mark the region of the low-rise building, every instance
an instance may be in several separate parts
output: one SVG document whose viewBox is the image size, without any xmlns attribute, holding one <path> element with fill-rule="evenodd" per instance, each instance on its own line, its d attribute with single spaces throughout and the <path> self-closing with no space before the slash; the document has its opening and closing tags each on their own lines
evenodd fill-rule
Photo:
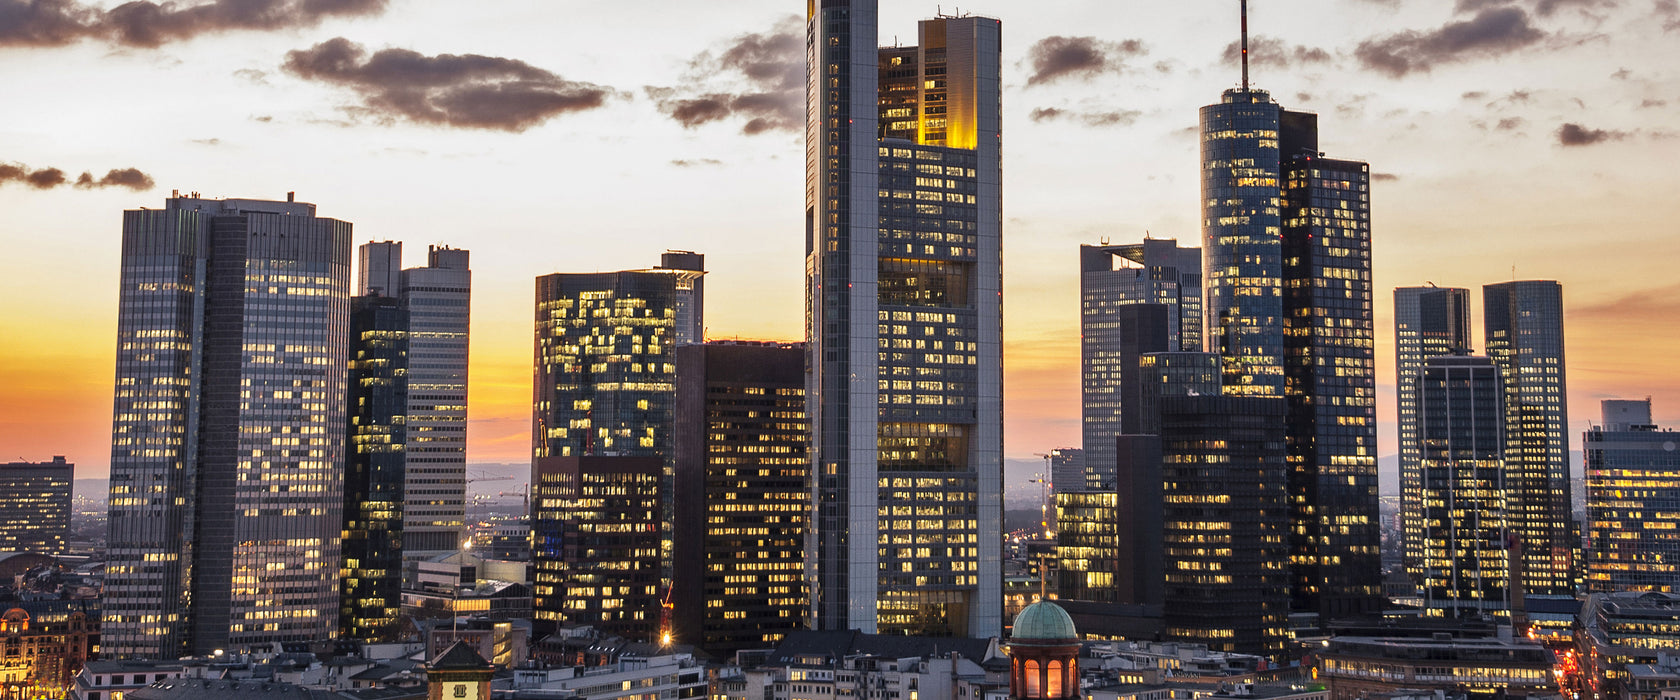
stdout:
<svg viewBox="0 0 1680 700">
<path fill-rule="evenodd" d="M 119 661 L 88 661 L 76 676 L 69 693 L 70 700 L 123 700 L 127 694 L 156 682 L 182 678 L 185 674 L 183 664 L 177 661 L 164 662 L 123 660 Z"/>
<path fill-rule="evenodd" d="M 1680 648 L 1680 595 L 1650 592 L 1593 593 L 1582 606 L 1576 638 L 1583 674 L 1589 685 L 1587 689 L 1604 698 L 1616 697 L 1632 666 L 1658 664 L 1662 653 L 1673 653 Z"/>
<path fill-rule="evenodd" d="M 635 657 L 626 657 L 614 664 L 592 667 L 572 666 L 561 668 L 523 668 L 514 670 L 512 700 L 540 700 L 550 698 L 573 700 L 662 700 L 700 698 L 707 695 L 708 681 L 703 664 L 686 652 Z"/>
<path fill-rule="evenodd" d="M 35 620 L 25 609 L 13 607 L 0 614 L 0 684 L 23 697 L 62 694 L 73 684 L 73 679 L 90 657 L 95 633 L 84 615 L 76 613 L 57 623 L 45 623 Z"/>
<path fill-rule="evenodd" d="M 1663 652 L 1656 663 L 1631 665 L 1626 668 L 1626 678 L 1622 686 L 1619 700 L 1663 700 L 1669 694 L 1680 694 L 1680 656 L 1673 656 Z"/>
<path fill-rule="evenodd" d="M 1373 693 L 1444 690 L 1479 694 L 1500 692 L 1509 700 L 1561 697 L 1554 674 L 1554 656 L 1546 647 L 1530 641 L 1493 638 L 1462 639 L 1443 634 L 1430 638 L 1404 637 L 1332 637 L 1316 656 L 1320 677 L 1328 686 L 1330 700 L 1357 700 Z"/>
</svg>

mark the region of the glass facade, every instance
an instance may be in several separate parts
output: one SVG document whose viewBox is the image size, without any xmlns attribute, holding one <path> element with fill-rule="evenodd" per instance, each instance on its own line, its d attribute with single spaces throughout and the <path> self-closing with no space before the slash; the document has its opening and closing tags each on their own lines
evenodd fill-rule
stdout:
<svg viewBox="0 0 1680 700">
<path fill-rule="evenodd" d="M 430 246 L 427 266 L 400 271 L 401 294 L 409 313 L 407 437 L 403 521 L 403 558 L 407 561 L 419 561 L 458 550 L 465 538 L 466 462 L 467 454 L 469 329 L 472 276 L 469 266 L 469 251 L 441 246 Z"/>
<path fill-rule="evenodd" d="M 1486 614 L 1508 619 L 1510 613 L 1512 554 L 1508 535 L 1513 505 L 1504 461 L 1505 447 L 1502 379 L 1493 362 L 1487 357 L 1443 356 L 1426 360 L 1419 381 L 1419 434 L 1421 447 L 1422 559 L 1425 615 L 1436 617 L 1460 617 Z"/>
<path fill-rule="evenodd" d="M 667 495 L 675 493 L 672 424 L 675 395 L 675 347 L 687 341 L 702 322 L 693 317 L 701 308 L 699 279 L 703 271 L 660 268 L 646 270 L 541 276 L 537 280 L 536 327 L 536 373 L 534 408 L 533 454 L 535 458 L 607 455 L 658 457 L 666 461 L 660 490 Z M 673 506 L 669 500 L 661 508 L 664 531 L 662 548 L 669 576 Z"/>
<path fill-rule="evenodd" d="M 797 344 L 713 343 L 677 349 L 676 493 L 675 572 L 671 599 L 675 641 L 700 647 L 722 659 L 742 650 L 773 647 L 790 630 L 804 627 L 809 600 L 802 570 L 809 517 L 807 433 L 804 390 L 804 348 Z"/>
<path fill-rule="evenodd" d="M 1280 109 L 1265 91 L 1227 90 L 1221 103 L 1201 108 L 1203 232 L 1206 349 L 1225 358 L 1224 392 L 1232 395 L 1279 396 L 1284 395 L 1281 212 Z"/>
<path fill-rule="evenodd" d="M 1118 603 L 1116 592 L 1117 579 L 1127 576 L 1129 571 L 1120 568 L 1120 516 L 1118 495 L 1112 490 L 1106 492 L 1090 491 L 1057 492 L 1056 497 L 1057 547 L 1056 591 L 1061 599 Z"/>
<path fill-rule="evenodd" d="M 1573 515 L 1568 450 L 1567 386 L 1561 285 L 1552 281 L 1518 281 L 1484 286 L 1483 292 L 1486 353 L 1501 371 L 1505 394 L 1506 484 L 1512 500 L 1511 529 L 1523 547 L 1523 588 L 1528 597 L 1573 599 L 1580 544 Z"/>
<path fill-rule="evenodd" d="M 1086 483 L 1085 455 L 1082 449 L 1074 448 L 1057 448 L 1050 451 L 1050 476 L 1054 493 L 1063 493 L 1084 490 Z"/>
<path fill-rule="evenodd" d="M 207 200 L 175 197 L 162 210 L 125 211 L 113 440 L 110 521 L 103 654 L 113 657 L 167 657 L 274 642 L 320 639 L 337 631 L 349 310 L 350 223 L 316 217 L 313 204 L 248 200 Z"/>
<path fill-rule="evenodd" d="M 534 501 L 532 507 L 533 612 L 538 633 L 547 634 L 563 624 L 589 625 L 604 633 L 650 643 L 657 642 L 661 619 L 661 539 L 664 461 L 657 457 L 538 457 L 533 464 Z"/>
<path fill-rule="evenodd" d="M 811 3 L 808 30 L 807 233 L 807 328 L 815 525 L 806 562 L 816 628 L 981 637 L 1001 632 L 1001 543 L 981 534 L 1001 531 L 1001 332 L 999 107 L 999 23 L 985 18 L 943 18 L 921 22 L 919 46 L 878 49 L 876 2 Z"/>
<path fill-rule="evenodd" d="M 408 385 L 409 313 L 401 299 L 381 296 L 363 296 L 352 299 L 347 432 L 349 443 L 344 483 L 343 563 L 341 570 L 340 638 L 380 641 L 394 640 L 400 633 L 395 627 L 402 604 L 402 562 L 404 550 L 404 504 Z"/>
<path fill-rule="evenodd" d="M 1470 351 L 1470 306 L 1468 289 L 1427 286 L 1398 288 L 1394 290 L 1397 404 L 1403 561 L 1409 577 L 1414 581 L 1421 580 L 1424 539 L 1422 525 L 1422 449 L 1418 434 L 1418 388 L 1424 363 L 1428 358 Z"/>
<path fill-rule="evenodd" d="M 1288 420 L 1292 592 L 1296 611 L 1317 611 L 1324 621 L 1377 612 L 1382 601 L 1377 457 L 1376 398 L 1368 164 L 1303 155 L 1285 159 L 1283 166 L 1283 280 L 1285 393 L 1290 405 Z"/>
<path fill-rule="evenodd" d="M 1605 401 L 1603 421 L 1583 434 L 1589 543 L 1586 553 L 1587 591 L 1593 593 L 1644 591 L 1680 593 L 1680 502 L 1680 433 L 1660 429 L 1652 421 L 1650 399 L 1639 401 Z"/>
<path fill-rule="evenodd" d="M 35 463 L 19 462 L 0 464 L 0 551 L 19 552 L 58 555 L 65 553 L 68 541 L 74 466 L 59 455 L 50 462 Z"/>
<path fill-rule="evenodd" d="M 1167 639 L 1205 644 L 1212 650 L 1280 657 L 1288 641 L 1289 587 L 1284 416 L 1287 409 L 1282 398 L 1220 396 L 1173 396 L 1161 400 L 1162 521 L 1165 569 L 1163 624 Z"/>
<path fill-rule="evenodd" d="M 1136 245 L 1081 246 L 1081 324 L 1082 428 L 1087 470 L 1087 489 L 1113 488 L 1116 434 L 1138 434 L 1147 418 L 1134 407 L 1139 389 L 1136 381 L 1137 357 L 1144 352 L 1202 351 L 1202 262 L 1200 249 L 1179 247 L 1176 239 L 1148 240 Z M 1165 318 L 1157 320 L 1135 306 L 1158 305 Z"/>
</svg>

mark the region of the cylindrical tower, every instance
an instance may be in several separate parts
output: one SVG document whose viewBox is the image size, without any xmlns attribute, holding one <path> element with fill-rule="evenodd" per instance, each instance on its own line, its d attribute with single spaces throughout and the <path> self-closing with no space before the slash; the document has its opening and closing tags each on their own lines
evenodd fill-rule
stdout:
<svg viewBox="0 0 1680 700">
<path fill-rule="evenodd" d="M 1011 699 L 1016 700 L 1066 700 L 1080 697 L 1078 662 L 1080 643 L 1074 624 L 1066 611 L 1050 601 L 1042 601 L 1028 606 L 1017 615 L 1006 651 L 1011 659 Z"/>
</svg>

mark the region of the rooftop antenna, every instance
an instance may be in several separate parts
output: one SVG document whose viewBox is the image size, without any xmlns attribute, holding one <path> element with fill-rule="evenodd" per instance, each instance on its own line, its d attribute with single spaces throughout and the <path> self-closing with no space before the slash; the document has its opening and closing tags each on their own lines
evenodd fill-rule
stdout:
<svg viewBox="0 0 1680 700">
<path fill-rule="evenodd" d="M 1240 0 L 1241 12 L 1241 53 L 1242 75 L 1242 91 L 1245 93 L 1249 92 L 1249 59 L 1248 36 L 1248 0 Z"/>
</svg>

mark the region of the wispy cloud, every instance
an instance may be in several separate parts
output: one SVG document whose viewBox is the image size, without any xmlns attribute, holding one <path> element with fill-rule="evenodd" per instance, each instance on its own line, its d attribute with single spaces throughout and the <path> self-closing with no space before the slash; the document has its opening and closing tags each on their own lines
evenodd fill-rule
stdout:
<svg viewBox="0 0 1680 700">
<path fill-rule="evenodd" d="M 552 72 L 515 59 L 469 54 L 443 54 L 430 56 L 406 49 L 387 48 L 370 54 L 361 46 L 340 36 L 306 49 L 289 51 L 283 69 L 295 76 L 351 89 L 360 99 L 360 105 L 351 109 L 352 114 L 387 122 L 404 121 L 427 125 L 520 132 L 564 114 L 600 108 L 618 92 L 610 88 L 564 78 Z"/>
<path fill-rule="evenodd" d="M 1625 139 L 1630 134 L 1620 131 L 1590 128 L 1574 123 L 1565 123 L 1557 130 L 1556 135 L 1560 146 L 1568 147 L 1593 145 L 1609 141 L 1617 141 Z"/>
<path fill-rule="evenodd" d="M 1072 79 L 1088 81 L 1105 73 L 1119 73 L 1128 70 L 1127 61 L 1148 55 L 1148 48 L 1140 40 L 1106 41 L 1088 36 L 1081 37 L 1051 36 L 1034 43 L 1028 50 L 1028 60 L 1032 71 L 1028 81 L 1029 86 Z"/>
<path fill-rule="evenodd" d="M 41 190 L 46 190 L 68 185 L 83 189 L 121 187 L 137 191 L 151 190 L 156 184 L 151 176 L 135 168 L 110 169 L 103 177 L 96 178 L 91 172 L 83 172 L 72 182 L 63 170 L 51 167 L 34 169 L 21 164 L 11 163 L 0 163 L 0 186 L 14 182 Z"/>
<path fill-rule="evenodd" d="M 237 31 L 268 31 L 316 26 L 328 18 L 373 15 L 384 11 L 389 0 L 220 0 L 188 5 L 171 1 L 132 0 L 107 9 L 68 0 L 0 0 L 0 46 L 60 47 L 85 39 L 106 41 L 128 47 L 155 48 L 174 41 L 191 39 L 201 35 Z"/>
<path fill-rule="evenodd" d="M 1419 72 L 1426 73 L 1439 65 L 1504 55 L 1532 45 L 1546 38 L 1547 34 L 1533 24 L 1527 10 L 1514 6 L 1484 8 L 1468 20 L 1448 22 L 1440 27 L 1426 31 L 1410 30 L 1362 41 L 1353 53 L 1365 68 L 1396 78 Z"/>
<path fill-rule="evenodd" d="M 663 113 L 687 128 L 696 128 L 709 123 L 734 119 L 742 120 L 742 132 L 751 135 L 777 131 L 792 132 L 800 130 L 804 125 L 805 55 L 805 26 L 797 16 L 787 16 L 766 31 L 742 34 L 731 39 L 718 51 L 706 51 L 691 60 L 685 85 L 681 87 L 648 86 L 643 89 Z"/>
</svg>

